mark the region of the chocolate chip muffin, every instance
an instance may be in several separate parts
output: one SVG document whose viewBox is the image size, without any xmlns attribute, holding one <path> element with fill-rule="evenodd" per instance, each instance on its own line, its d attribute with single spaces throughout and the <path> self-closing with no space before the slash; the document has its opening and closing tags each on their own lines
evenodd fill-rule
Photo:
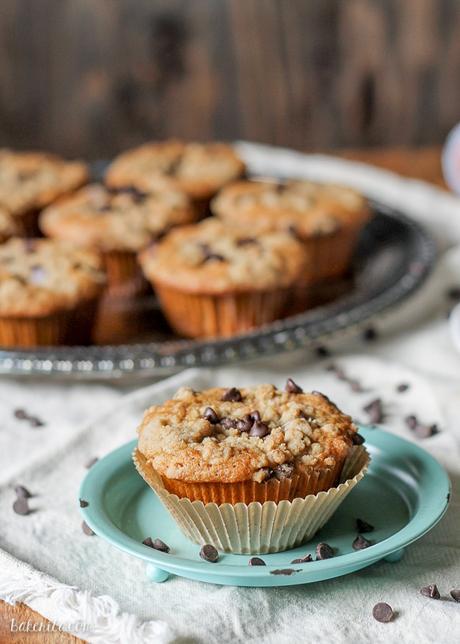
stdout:
<svg viewBox="0 0 460 644">
<path fill-rule="evenodd" d="M 309 275 L 305 285 L 309 286 L 312 282 L 317 284 L 329 279 L 341 277 L 348 272 L 360 233 L 370 216 L 370 210 L 365 198 L 352 188 L 328 184 L 324 184 L 303 180 L 291 180 L 286 182 L 262 181 L 248 181 L 238 182 L 224 188 L 213 201 L 211 207 L 214 213 L 222 219 L 237 225 L 244 225 L 253 231 L 279 230 L 288 231 L 304 243 L 312 259 L 313 275 Z"/>
<path fill-rule="evenodd" d="M 281 318 L 285 313 L 294 287 L 308 264 L 308 258 L 302 244 L 286 233 L 274 232 L 263 233 L 256 238 L 251 236 L 248 229 L 229 225 L 212 217 L 196 225 L 182 227 L 172 231 L 157 244 L 141 253 L 140 262 L 145 275 L 152 284 L 160 300 L 164 312 L 172 326 L 179 334 L 191 337 L 230 336 Z"/>
<path fill-rule="evenodd" d="M 189 195 L 199 213 L 203 214 L 208 208 L 210 200 L 222 186 L 243 176 L 245 172 L 245 165 L 230 145 L 219 143 L 187 143 L 175 140 L 149 143 L 121 154 L 112 162 L 107 171 L 106 182 L 110 187 L 133 186 L 145 190 L 160 177 L 168 179 L 172 185 Z"/>
<path fill-rule="evenodd" d="M 345 461 L 352 451 L 357 430 L 350 417 L 341 412 L 326 396 L 318 392 L 304 393 L 298 385 L 289 379 L 283 392 L 272 385 L 262 385 L 251 388 L 214 388 L 198 392 L 188 388 L 181 388 L 173 399 L 147 410 L 138 431 L 138 453 L 159 475 L 168 492 L 193 500 L 218 503 L 243 503 L 290 500 L 327 490 L 338 483 Z"/>
<path fill-rule="evenodd" d="M 103 256 L 108 278 L 108 285 L 111 292 L 130 291 L 131 293 L 141 290 L 143 281 L 137 260 L 137 252 L 159 238 L 174 226 L 193 222 L 197 218 L 189 199 L 184 193 L 165 185 L 157 184 L 156 188 L 147 192 L 132 188 L 110 188 L 97 184 L 92 184 L 63 199 L 44 210 L 40 217 L 40 226 L 44 234 L 52 238 L 66 241 L 80 247 L 100 251 Z"/>
<path fill-rule="evenodd" d="M 0 151 L 0 205 L 14 217 L 16 226 L 19 233 L 25 236 L 33 236 L 38 232 L 37 221 L 40 210 L 52 203 L 58 198 L 69 193 L 83 185 L 88 180 L 88 170 L 86 164 L 79 162 L 68 162 L 54 155 L 36 152 L 20 152 L 4 149 Z"/>
<path fill-rule="evenodd" d="M 0 347 L 28 347 L 41 345 L 76 344 L 88 342 L 98 299 L 104 285 L 104 275 L 98 254 L 83 250 L 77 250 L 71 245 L 50 240 L 13 238 L 0 246 Z"/>
</svg>

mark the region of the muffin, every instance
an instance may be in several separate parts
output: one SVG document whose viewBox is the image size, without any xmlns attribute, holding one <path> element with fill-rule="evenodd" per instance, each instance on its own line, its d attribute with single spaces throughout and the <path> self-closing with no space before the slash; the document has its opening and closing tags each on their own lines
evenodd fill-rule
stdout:
<svg viewBox="0 0 460 644">
<path fill-rule="evenodd" d="M 210 542 L 222 549 L 237 552 L 258 552 L 284 549 L 311 537 L 332 514 L 340 502 L 364 474 L 369 459 L 351 418 L 343 413 L 324 395 L 318 392 L 306 393 L 289 378 L 283 392 L 270 384 L 248 388 L 213 388 L 199 392 L 181 387 L 173 399 L 147 409 L 138 431 L 138 445 L 133 457 L 139 472 L 155 491 L 189 537 L 199 542 Z"/>
<path fill-rule="evenodd" d="M 163 240 L 140 253 L 140 262 L 145 275 L 152 284 L 158 296 L 164 312 L 171 325 L 179 334 L 190 337 L 207 337 L 230 336 L 279 319 L 285 315 L 292 293 L 303 271 L 307 270 L 308 258 L 303 245 L 286 233 L 272 232 L 260 234 L 257 238 L 248 235 L 248 229 L 228 225 L 214 218 L 210 218 L 196 225 L 183 227 L 173 230 Z"/>
<path fill-rule="evenodd" d="M 75 190 L 85 183 L 88 178 L 88 170 L 86 164 L 79 162 L 71 162 L 65 161 L 54 155 L 35 152 L 19 152 L 3 149 L 0 153 L 0 205 L 13 216 L 18 233 L 24 236 L 34 236 L 38 231 L 38 212 L 58 198 Z"/>
<path fill-rule="evenodd" d="M 0 244 L 6 241 L 17 234 L 18 230 L 16 225 L 15 218 L 4 208 L 0 206 Z"/>
<path fill-rule="evenodd" d="M 226 184 L 244 176 L 245 166 L 231 146 L 221 143 L 187 143 L 175 140 L 161 142 L 149 143 L 120 154 L 110 165 L 106 174 L 106 182 L 110 187 L 134 186 L 143 190 L 147 189 L 151 183 L 156 181 L 158 177 L 167 178 L 173 186 L 185 192 L 192 200 L 199 215 L 207 213 L 210 199 Z"/>
<path fill-rule="evenodd" d="M 41 214 L 40 221 L 41 230 L 49 237 L 66 241 L 80 247 L 96 250 L 102 253 L 107 274 L 109 291 L 133 293 L 140 292 L 145 284 L 137 261 L 137 252 L 166 233 L 172 226 L 194 222 L 196 216 L 188 198 L 184 193 L 170 187 L 157 185 L 156 189 L 146 192 L 133 188 L 109 188 L 96 184 L 84 188 L 52 205 Z"/>
<path fill-rule="evenodd" d="M 102 290 L 104 282 L 101 261 L 97 254 L 89 251 L 79 250 L 68 244 L 44 239 L 22 239 L 14 238 L 0 246 L 0 347 L 29 347 L 43 345 L 72 344 L 82 344 L 89 341 L 98 298 Z"/>
<path fill-rule="evenodd" d="M 349 271 L 354 251 L 361 231 L 370 217 L 370 210 L 365 198 L 356 191 L 350 188 L 329 184 L 322 184 L 304 180 L 292 180 L 281 183 L 270 181 L 245 181 L 235 183 L 223 189 L 213 201 L 211 207 L 214 213 L 225 221 L 247 226 L 252 231 L 280 230 L 288 231 L 304 243 L 312 259 L 312 264 L 314 268 L 313 283 L 317 284 L 326 280 L 342 277 Z M 305 285 L 310 287 L 310 275 L 309 280 Z"/>
</svg>

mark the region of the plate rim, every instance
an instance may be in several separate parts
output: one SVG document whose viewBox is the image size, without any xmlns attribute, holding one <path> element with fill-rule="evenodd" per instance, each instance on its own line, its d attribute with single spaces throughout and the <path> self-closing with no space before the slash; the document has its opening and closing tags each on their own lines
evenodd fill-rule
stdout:
<svg viewBox="0 0 460 644">
<path fill-rule="evenodd" d="M 113 523 L 104 512 L 103 516 L 97 509 L 99 504 L 103 507 L 101 499 L 105 482 L 118 468 L 127 464 L 138 439 L 134 439 L 112 451 L 93 465 L 84 478 L 80 486 L 79 499 L 91 497 L 92 501 L 87 507 L 79 509 L 82 517 L 93 531 L 116 548 L 174 574 L 185 577 L 184 572 L 206 576 L 218 583 L 218 578 L 227 577 L 243 580 L 269 578 L 272 582 L 276 581 L 269 571 L 279 568 L 280 564 L 268 564 L 263 567 L 251 567 L 244 565 L 220 563 L 216 566 L 211 566 L 197 557 L 197 561 L 165 553 L 148 548 L 130 537 Z M 296 575 L 282 577 L 282 581 L 278 579 L 279 585 L 304 583 L 311 580 L 312 572 L 327 573 L 335 569 L 339 577 L 348 568 L 355 570 L 371 564 L 411 544 L 429 531 L 441 520 L 448 508 L 451 492 L 451 484 L 447 471 L 431 454 L 418 445 L 384 430 L 380 427 L 370 427 L 359 424 L 359 429 L 364 435 L 368 444 L 379 449 L 386 449 L 389 443 L 401 443 L 405 449 L 411 451 L 417 455 L 428 469 L 430 476 L 436 477 L 430 488 L 431 502 L 420 504 L 415 514 L 402 529 L 382 541 L 362 550 L 348 553 L 329 559 L 310 562 L 296 571 Z M 94 488 L 99 489 L 99 495 L 94 501 Z M 224 555 L 232 556 L 229 552 Z"/>
</svg>

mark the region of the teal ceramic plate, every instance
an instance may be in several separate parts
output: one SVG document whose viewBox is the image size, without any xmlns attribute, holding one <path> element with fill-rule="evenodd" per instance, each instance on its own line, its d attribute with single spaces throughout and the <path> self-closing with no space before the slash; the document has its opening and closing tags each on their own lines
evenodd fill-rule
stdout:
<svg viewBox="0 0 460 644">
<path fill-rule="evenodd" d="M 309 583 L 347 574 L 382 560 L 398 561 L 404 553 L 404 548 L 426 533 L 441 519 L 447 508 L 450 492 L 449 478 L 443 468 L 426 452 L 418 446 L 379 429 L 360 428 L 372 458 L 368 474 L 352 491 L 331 519 L 315 537 L 313 541 L 298 548 L 281 553 L 262 555 L 267 566 L 248 566 L 249 556 L 222 554 L 218 563 L 207 563 L 199 557 L 199 546 L 186 539 L 154 494 L 135 470 L 131 457 L 136 441 L 124 445 L 96 463 L 89 471 L 82 484 L 79 497 L 89 503 L 81 510 L 84 519 L 94 532 L 117 548 L 146 561 L 146 574 L 153 581 L 164 581 L 171 574 L 211 583 L 244 586 L 277 586 Z M 291 564 L 292 560 L 309 553 L 314 557 L 315 545 L 322 540 L 336 549 L 336 556 L 331 559 L 302 564 Z M 365 536 L 374 544 L 364 550 L 354 551 L 351 544 L 357 535 L 355 521 L 359 517 L 375 526 L 375 530 Z M 160 538 L 171 547 L 170 554 L 163 553 L 143 545 L 142 541 L 148 536 Z"/>
</svg>

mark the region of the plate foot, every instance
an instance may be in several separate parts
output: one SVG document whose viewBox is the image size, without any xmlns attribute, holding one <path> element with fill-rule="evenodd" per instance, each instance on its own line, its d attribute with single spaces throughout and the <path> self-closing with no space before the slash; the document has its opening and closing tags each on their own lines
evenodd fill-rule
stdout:
<svg viewBox="0 0 460 644">
<path fill-rule="evenodd" d="M 145 569 L 146 575 L 148 580 L 153 582 L 160 583 L 166 581 L 170 576 L 168 572 L 151 564 L 147 564 Z"/>
<path fill-rule="evenodd" d="M 400 562 L 403 557 L 405 552 L 405 548 L 401 548 L 401 549 L 395 551 L 386 556 L 384 559 L 385 562 L 394 563 Z"/>
</svg>

